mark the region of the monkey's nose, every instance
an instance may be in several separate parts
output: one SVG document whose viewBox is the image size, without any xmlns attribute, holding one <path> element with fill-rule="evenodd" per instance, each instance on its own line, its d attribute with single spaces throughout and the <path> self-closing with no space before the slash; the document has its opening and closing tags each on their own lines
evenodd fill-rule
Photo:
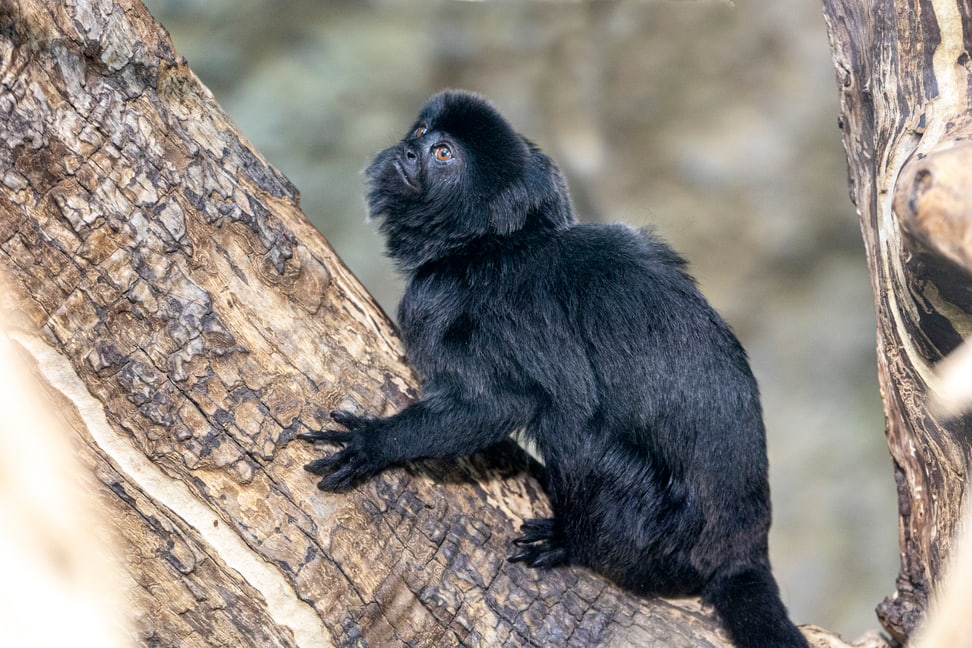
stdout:
<svg viewBox="0 0 972 648">
<path fill-rule="evenodd" d="M 411 177 L 415 177 L 418 172 L 421 165 L 421 161 L 419 151 L 415 148 L 403 142 L 399 151 L 399 162 Z"/>
</svg>

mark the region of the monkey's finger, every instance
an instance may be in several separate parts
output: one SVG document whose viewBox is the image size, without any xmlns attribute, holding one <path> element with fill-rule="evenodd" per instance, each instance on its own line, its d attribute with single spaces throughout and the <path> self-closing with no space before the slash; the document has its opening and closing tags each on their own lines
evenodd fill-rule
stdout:
<svg viewBox="0 0 972 648">
<path fill-rule="evenodd" d="M 529 547 L 515 553 L 506 559 L 510 562 L 523 562 L 532 567 L 537 568 L 549 568 L 564 564 L 566 561 L 566 552 L 562 547 L 558 547 L 547 544 Z"/>
<path fill-rule="evenodd" d="M 518 562 L 527 562 L 527 560 L 533 553 L 528 549 L 523 549 L 507 557 L 508 561 L 513 563 Z"/>
<path fill-rule="evenodd" d="M 546 537 L 553 537 L 555 526 L 553 518 L 533 518 L 524 521 L 520 528 L 525 535 L 536 534 L 542 534 Z"/>
<path fill-rule="evenodd" d="M 354 434 L 346 431 L 328 430 L 322 430 L 299 434 L 295 437 L 308 442 L 322 441 L 330 443 L 348 443 L 353 439 Z"/>
<path fill-rule="evenodd" d="M 566 553 L 564 549 L 559 547 L 547 547 L 535 555 L 531 562 L 531 566 L 539 568 L 550 568 L 564 564 L 566 557 Z"/>
<path fill-rule="evenodd" d="M 327 492 L 341 492 L 347 490 L 350 485 L 346 483 L 335 484 L 333 479 L 329 477 L 322 479 L 318 482 L 317 486 L 319 490 Z"/>
<path fill-rule="evenodd" d="M 528 547 L 517 552 L 507 558 L 508 562 L 523 562 L 532 567 L 536 567 L 541 566 L 538 564 L 540 557 L 540 550 L 536 547 Z"/>
<path fill-rule="evenodd" d="M 348 464 L 342 467 L 318 483 L 318 488 L 327 491 L 341 491 L 346 490 L 352 486 L 354 481 L 359 477 L 355 466 Z"/>
<path fill-rule="evenodd" d="M 335 410 L 330 412 L 330 416 L 332 420 L 350 430 L 356 429 L 362 426 L 363 422 L 362 417 L 356 415 L 346 410 Z"/>
<path fill-rule="evenodd" d="M 304 469 L 307 471 L 317 475 L 322 475 L 336 465 L 346 462 L 346 457 L 342 451 L 328 456 L 320 458 L 305 464 Z"/>
<path fill-rule="evenodd" d="M 550 539 L 550 534 L 541 533 L 537 532 L 538 533 L 527 533 L 512 540 L 513 544 L 520 546 L 531 544 L 540 541 Z"/>
</svg>

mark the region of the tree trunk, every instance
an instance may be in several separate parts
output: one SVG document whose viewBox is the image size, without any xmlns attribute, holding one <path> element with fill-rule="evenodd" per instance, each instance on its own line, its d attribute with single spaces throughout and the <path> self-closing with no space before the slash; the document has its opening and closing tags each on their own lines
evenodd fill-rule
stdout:
<svg viewBox="0 0 972 648">
<path fill-rule="evenodd" d="M 510 442 L 459 463 L 428 462 L 390 471 L 347 494 L 322 494 L 301 467 L 318 452 L 292 440 L 299 431 L 327 426 L 327 411 L 340 406 L 387 414 L 414 398 L 416 387 L 390 323 L 299 210 L 297 190 L 250 147 L 174 50 L 167 35 L 136 0 L 0 0 L 0 260 L 12 289 L 5 299 L 10 336 L 33 365 L 33 373 L 69 426 L 71 445 L 96 479 L 101 508 L 121 540 L 138 640 L 154 646 L 481 645 L 611 645 L 726 646 L 725 636 L 711 612 L 692 599 L 673 601 L 632 598 L 583 568 L 536 571 L 504 560 L 521 520 L 548 512 L 534 463 Z M 824 632 L 806 629 L 819 645 L 847 645 Z"/>
<path fill-rule="evenodd" d="M 972 415 L 950 417 L 930 407 L 928 397 L 936 382 L 932 367 L 972 332 L 972 86 L 971 82 L 972 8 L 967 0 L 880 0 L 868 3 L 851 0 L 823 0 L 841 95 L 841 125 L 849 166 L 851 198 L 857 207 L 867 250 L 878 320 L 878 368 L 898 492 L 901 565 L 896 592 L 878 607 L 882 623 L 900 641 L 909 636 L 923 616 L 933 588 L 939 579 L 961 511 L 972 442 Z"/>
</svg>

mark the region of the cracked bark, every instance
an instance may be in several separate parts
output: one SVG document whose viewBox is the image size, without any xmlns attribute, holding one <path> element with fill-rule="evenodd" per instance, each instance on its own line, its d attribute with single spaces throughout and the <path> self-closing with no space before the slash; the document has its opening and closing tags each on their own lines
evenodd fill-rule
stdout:
<svg viewBox="0 0 972 648">
<path fill-rule="evenodd" d="M 851 197 L 858 210 L 869 261 L 878 321 L 878 367 L 887 424 L 887 435 L 898 487 L 901 568 L 896 591 L 878 607 L 881 623 L 900 641 L 910 636 L 924 616 L 931 593 L 940 580 L 960 515 L 972 444 L 972 415 L 949 417 L 928 400 L 937 387 L 933 366 L 956 349 L 972 330 L 972 84 L 970 57 L 972 38 L 972 9 L 966 0 L 883 0 L 871 3 L 842 0 L 823 1 L 841 96 L 840 124 L 848 160 Z"/>
<path fill-rule="evenodd" d="M 326 412 L 340 406 L 387 414 L 415 397 L 415 386 L 390 323 L 300 211 L 298 191 L 250 147 L 173 49 L 167 35 L 136 0 L 0 0 L 0 260 L 12 287 L 3 297 L 9 336 L 32 363 L 34 376 L 65 421 L 79 458 L 96 478 L 101 508 L 123 543 L 138 641 L 152 646 L 471 645 L 620 645 L 725 646 L 719 623 L 695 600 L 639 600 L 581 569 L 531 570 L 504 560 L 518 522 L 547 511 L 533 463 L 510 442 L 453 465 L 431 461 L 391 471 L 346 495 L 321 494 L 301 467 L 315 452 L 291 441 L 300 430 L 326 425 Z M 841 646 L 839 638 L 807 627 L 817 645 Z"/>
</svg>

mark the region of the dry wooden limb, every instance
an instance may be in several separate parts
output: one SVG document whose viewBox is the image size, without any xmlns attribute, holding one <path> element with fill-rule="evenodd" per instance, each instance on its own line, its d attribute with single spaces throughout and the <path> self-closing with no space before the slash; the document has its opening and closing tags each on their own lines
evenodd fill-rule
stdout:
<svg viewBox="0 0 972 648">
<path fill-rule="evenodd" d="M 694 600 L 643 600 L 627 595 L 585 570 L 572 568 L 541 572 L 505 561 L 517 524 L 547 510 L 533 463 L 510 442 L 457 464 L 429 463 L 393 470 L 346 495 L 319 493 L 301 466 L 320 452 L 291 441 L 299 431 L 324 427 L 329 410 L 339 406 L 386 414 L 415 398 L 415 385 L 390 324 L 299 210 L 297 190 L 250 147 L 174 50 L 165 32 L 136 0 L 0 0 L 0 261 L 13 287 L 4 304 L 12 338 L 71 431 L 69 442 L 98 481 L 97 496 L 122 542 L 139 640 L 155 646 L 417 645 L 615 645 L 726 646 L 724 635 L 711 613 Z M 807 629 L 821 647 L 847 645 L 822 631 Z"/>
<path fill-rule="evenodd" d="M 906 640 L 921 619 L 941 572 L 960 513 L 972 446 L 972 416 L 951 417 L 930 407 L 928 397 L 935 380 L 932 366 L 955 349 L 972 331 L 972 174 L 972 95 L 969 35 L 972 31 L 972 9 L 962 0 L 880 0 L 871 4 L 847 0 L 823 1 L 841 95 L 841 124 L 849 166 L 851 197 L 857 207 L 866 245 L 877 312 L 879 375 L 898 490 L 901 567 L 896 592 L 878 607 L 882 623 L 897 639 Z"/>
<path fill-rule="evenodd" d="M 913 246 L 924 248 L 931 255 L 951 262 L 957 267 L 956 276 L 972 272 L 972 142 L 965 133 L 953 132 L 942 148 L 912 158 L 902 169 L 896 185 L 892 209 L 900 220 L 903 231 L 914 238 Z"/>
<path fill-rule="evenodd" d="M 966 645 L 972 633 L 972 618 L 968 613 L 968 604 L 972 597 L 972 527 L 969 523 L 972 519 L 970 507 L 971 502 L 966 501 L 963 513 L 963 520 L 949 556 L 948 564 L 932 598 L 928 613 L 923 622 L 911 636 L 909 646 L 916 648 L 936 648 Z"/>
</svg>

